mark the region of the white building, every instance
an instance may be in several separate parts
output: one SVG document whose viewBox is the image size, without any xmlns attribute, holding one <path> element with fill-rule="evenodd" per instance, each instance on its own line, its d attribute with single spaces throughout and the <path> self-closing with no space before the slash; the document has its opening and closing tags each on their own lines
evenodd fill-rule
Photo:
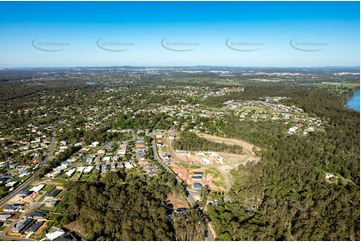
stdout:
<svg viewBox="0 0 361 242">
<path fill-rule="evenodd" d="M 211 161 L 210 160 L 206 158 L 202 158 L 202 160 L 206 166 L 207 165 L 211 163 Z"/>
<path fill-rule="evenodd" d="M 59 228 L 59 229 L 54 232 L 46 234 L 46 238 L 52 241 L 57 238 L 64 234 L 65 232 L 65 231 Z"/>
<path fill-rule="evenodd" d="M 39 185 L 34 187 L 29 190 L 33 192 L 38 192 L 44 188 L 45 186 L 45 184 L 41 184 Z"/>
</svg>

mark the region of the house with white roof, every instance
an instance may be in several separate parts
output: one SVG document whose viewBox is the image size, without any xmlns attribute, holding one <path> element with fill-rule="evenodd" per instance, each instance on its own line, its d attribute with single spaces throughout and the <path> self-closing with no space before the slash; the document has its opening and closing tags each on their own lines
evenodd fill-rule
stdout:
<svg viewBox="0 0 361 242">
<path fill-rule="evenodd" d="M 38 192 L 44 188 L 45 186 L 45 184 L 41 184 L 39 185 L 34 187 L 29 190 L 33 192 Z"/>
<path fill-rule="evenodd" d="M 64 234 L 65 234 L 65 231 L 62 229 L 60 228 L 54 232 L 48 233 L 46 234 L 46 238 L 52 241 Z"/>
</svg>

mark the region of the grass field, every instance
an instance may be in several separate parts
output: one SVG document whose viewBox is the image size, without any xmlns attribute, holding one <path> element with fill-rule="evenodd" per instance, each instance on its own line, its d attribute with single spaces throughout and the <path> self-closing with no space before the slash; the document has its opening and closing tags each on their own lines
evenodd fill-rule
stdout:
<svg viewBox="0 0 361 242">
<path fill-rule="evenodd" d="M 218 172 L 215 168 L 211 167 L 213 168 L 210 168 L 205 171 L 207 174 L 211 174 L 214 179 L 221 178 L 222 178 L 222 176 L 219 171 Z"/>
<path fill-rule="evenodd" d="M 360 86 L 360 83 L 352 82 L 323 82 L 321 83 L 314 83 L 313 85 L 320 87 L 328 87 L 335 86 L 333 87 L 339 86 L 349 88 L 355 88 Z"/>
<path fill-rule="evenodd" d="M 197 165 L 193 165 L 181 163 L 176 163 L 177 166 L 182 168 L 193 169 L 198 169 L 202 167 L 202 166 Z"/>
<path fill-rule="evenodd" d="M 220 187 L 224 189 L 226 189 L 226 185 L 224 181 L 215 181 L 213 180 L 212 182 L 215 186 Z"/>
<path fill-rule="evenodd" d="M 59 178 L 50 179 L 53 180 L 51 181 L 62 184 L 66 184 L 67 182 L 67 180 Z"/>
</svg>

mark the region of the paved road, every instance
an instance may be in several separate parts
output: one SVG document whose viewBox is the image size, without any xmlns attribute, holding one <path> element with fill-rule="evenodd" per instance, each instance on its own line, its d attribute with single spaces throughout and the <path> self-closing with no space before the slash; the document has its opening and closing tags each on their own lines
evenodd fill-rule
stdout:
<svg viewBox="0 0 361 242">
<path fill-rule="evenodd" d="M 21 241 L 25 240 L 30 241 L 34 241 L 34 239 L 24 238 L 12 237 L 6 236 L 6 234 L 9 230 L 9 229 L 14 227 L 14 225 L 23 219 L 24 219 L 25 215 L 29 214 L 31 212 L 37 210 L 42 204 L 38 201 L 40 200 L 42 196 L 39 196 L 38 200 L 37 201 L 32 203 L 27 209 L 26 211 L 25 211 L 15 220 L 1 232 L 0 237 L 1 240 L 14 240 Z"/>
<path fill-rule="evenodd" d="M 151 133 L 147 135 L 152 138 L 152 143 L 153 153 L 154 157 L 162 167 L 163 167 L 170 173 L 174 175 L 174 176 L 180 184 L 183 182 L 171 169 L 167 166 L 159 156 L 158 152 L 157 151 L 157 147 L 155 142 L 155 138 L 154 134 Z"/>
<path fill-rule="evenodd" d="M 170 173 L 174 175 L 174 176 L 181 185 L 183 182 L 163 161 L 159 156 L 158 152 L 157 151 L 157 147 L 155 142 L 155 138 L 154 134 L 151 133 L 147 135 L 152 138 L 152 145 L 154 157 L 162 167 L 163 167 Z M 214 229 L 210 227 L 210 222 L 206 220 L 203 221 L 207 226 L 208 233 L 206 238 L 204 238 L 208 241 L 214 241 L 216 234 L 215 236 Z M 193 193 L 194 195 L 195 191 L 187 187 L 186 186 L 187 195 L 187 199 L 193 208 L 194 204 L 195 206 L 196 201 L 194 198 Z M 172 156 L 176 158 L 177 159 L 174 155 L 174 150 L 172 145 L 168 143 L 168 146 L 170 150 Z M 166 143 L 171 141 L 167 139 Z"/>
<path fill-rule="evenodd" d="M 51 142 L 46 153 L 44 158 L 40 164 L 37 170 L 26 179 L 28 180 L 25 181 L 17 187 L 9 194 L 5 197 L 0 200 L 0 206 L 2 206 L 4 205 L 17 194 L 31 184 L 34 180 L 36 176 L 40 171 L 40 168 L 45 165 L 48 160 L 49 155 L 50 155 L 53 150 L 55 146 L 55 133 L 53 132 L 51 136 Z"/>
<path fill-rule="evenodd" d="M 20 185 L 9 194 L 0 201 L 0 206 L 4 205 L 22 190 L 24 189 L 32 183 L 40 171 L 40 168 L 45 165 L 48 160 L 49 156 L 52 152 L 55 147 L 55 133 L 54 131 L 51 135 L 51 141 L 47 151 L 37 170 L 32 174 L 31 174 L 27 180 Z M 33 241 L 33 239 L 22 238 L 12 237 L 5 236 L 5 235 L 10 228 L 11 228 L 26 215 L 29 211 L 37 209 L 41 204 L 37 202 L 36 202 L 32 204 L 31 204 L 27 210 L 25 211 L 5 229 L 4 229 L 0 235 L 0 239 L 3 240 L 7 241 L 11 240 L 22 241 Z"/>
<path fill-rule="evenodd" d="M 173 146 L 173 145 L 170 140 L 169 138 L 169 134 L 167 133 L 166 132 L 164 139 L 165 144 L 168 146 L 170 154 L 176 162 L 183 163 L 185 162 L 183 161 L 178 158 Z"/>
</svg>

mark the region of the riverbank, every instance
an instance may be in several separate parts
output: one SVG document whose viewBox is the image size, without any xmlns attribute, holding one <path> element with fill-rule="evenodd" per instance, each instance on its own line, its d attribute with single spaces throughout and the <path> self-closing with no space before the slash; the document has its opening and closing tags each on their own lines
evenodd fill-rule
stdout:
<svg viewBox="0 0 361 242">
<path fill-rule="evenodd" d="M 353 95 L 347 102 L 345 106 L 346 107 L 357 111 L 360 112 L 360 89 L 356 89 Z"/>
</svg>

